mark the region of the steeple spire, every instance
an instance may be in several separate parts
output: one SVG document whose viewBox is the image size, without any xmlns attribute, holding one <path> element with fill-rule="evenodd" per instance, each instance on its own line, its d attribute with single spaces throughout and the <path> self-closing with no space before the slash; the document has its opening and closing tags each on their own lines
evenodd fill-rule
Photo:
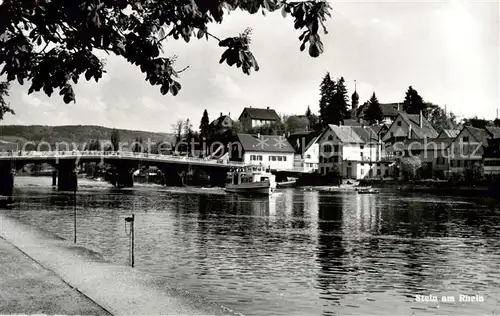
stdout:
<svg viewBox="0 0 500 316">
<path fill-rule="evenodd" d="M 357 110 L 359 102 L 359 96 L 357 92 L 357 82 L 358 81 L 354 80 L 355 86 L 355 90 L 351 98 L 352 103 L 351 106 L 351 118 L 353 119 L 357 119 Z"/>
</svg>

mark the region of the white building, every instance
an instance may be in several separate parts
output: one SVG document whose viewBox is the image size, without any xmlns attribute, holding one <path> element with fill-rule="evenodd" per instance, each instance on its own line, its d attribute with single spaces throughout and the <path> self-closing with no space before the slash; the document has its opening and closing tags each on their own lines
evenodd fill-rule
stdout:
<svg viewBox="0 0 500 316">
<path fill-rule="evenodd" d="M 319 142 L 318 144 L 319 137 L 319 133 L 315 131 L 309 132 L 305 131 L 303 132 L 298 132 L 290 134 L 287 138 L 290 144 L 294 147 L 295 151 L 294 168 L 296 169 L 300 169 L 306 172 L 317 172 L 319 165 Z"/>
<path fill-rule="evenodd" d="M 369 127 L 353 126 L 343 126 L 329 125 L 319 137 L 319 173 L 325 175 L 338 167 L 343 178 L 360 179 L 374 177 L 386 176 L 392 163 L 383 159 L 381 150 L 382 146 L 377 134 Z"/>
<path fill-rule="evenodd" d="M 294 166 L 294 158 L 295 150 L 290 144 L 284 136 L 257 135 L 257 136 L 249 134 L 237 134 L 238 141 L 231 144 L 231 160 L 236 161 L 241 161 L 247 164 L 255 164 L 264 166 L 276 170 L 292 170 Z"/>
</svg>

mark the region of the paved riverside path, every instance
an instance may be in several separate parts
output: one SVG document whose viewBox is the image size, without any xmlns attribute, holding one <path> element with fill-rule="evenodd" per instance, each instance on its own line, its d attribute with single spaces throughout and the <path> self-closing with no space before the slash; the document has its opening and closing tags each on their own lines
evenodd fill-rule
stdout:
<svg viewBox="0 0 500 316">
<path fill-rule="evenodd" d="M 26 314 L 38 312 L 37 306 L 30 307 L 30 304 L 37 304 L 37 296 L 52 295 L 54 300 L 62 299 L 46 311 L 42 310 L 45 302 L 40 298 L 40 312 L 51 314 L 106 314 L 106 311 L 115 315 L 237 315 L 229 310 L 206 301 L 202 298 L 190 294 L 167 286 L 156 278 L 131 267 L 116 265 L 105 261 L 98 254 L 30 225 L 25 224 L 0 212 L 0 236 L 4 246 L 1 250 L 21 260 L 32 260 L 54 274 L 46 273 L 47 278 L 59 277 L 61 281 L 47 279 L 47 288 L 42 291 L 23 292 L 22 290 L 30 287 L 39 287 L 41 291 L 45 285 L 36 284 L 37 280 L 24 279 L 20 281 L 19 288 L 15 288 L 14 279 L 29 275 L 33 264 L 25 263 L 16 270 L 0 261 L 0 279 L 7 275 L 6 282 L 0 282 L 0 314 Z M 60 292 L 51 293 L 51 286 L 60 286 Z M 27 257 L 21 258 L 12 245 L 24 253 Z M 58 306 L 68 308 L 59 310 L 49 310 Z M 60 297 L 60 293 L 71 293 L 65 298 Z M 78 291 L 89 299 L 77 295 Z M 15 289 L 9 293 L 11 285 Z M 4 299 L 11 302 L 4 303 Z"/>
<path fill-rule="evenodd" d="M 65 283 L 56 275 L 38 264 L 4 239 L 0 237 L 0 314 L 4 315 L 9 314 L 23 314 L 78 315 L 110 315 L 104 309 Z"/>
</svg>

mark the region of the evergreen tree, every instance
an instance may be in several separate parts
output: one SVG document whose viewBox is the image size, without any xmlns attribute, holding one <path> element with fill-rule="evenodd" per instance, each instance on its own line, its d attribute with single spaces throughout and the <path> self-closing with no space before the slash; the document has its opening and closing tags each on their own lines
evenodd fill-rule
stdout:
<svg viewBox="0 0 500 316">
<path fill-rule="evenodd" d="M 133 152 L 138 153 L 142 152 L 142 146 L 143 142 L 142 138 L 138 137 L 135 140 L 134 145 L 132 149 Z"/>
<path fill-rule="evenodd" d="M 375 92 L 373 92 L 373 94 L 368 103 L 368 107 L 364 114 L 364 119 L 371 123 L 372 124 L 376 124 L 382 121 L 383 119 L 383 113 L 379 102 L 376 96 Z"/>
<path fill-rule="evenodd" d="M 200 137 L 203 138 L 203 137 L 208 138 L 209 134 L 209 128 L 210 124 L 207 110 L 205 109 L 202 116 L 199 129 L 200 131 Z"/>
<path fill-rule="evenodd" d="M 321 95 L 319 103 L 320 113 L 319 111 L 321 125 L 326 126 L 324 125 L 331 124 L 331 109 L 334 101 L 334 97 L 336 90 L 336 84 L 331 78 L 328 72 L 323 79 L 320 85 L 320 95 Z"/>
<path fill-rule="evenodd" d="M 317 115 L 313 114 L 309 106 L 308 105 L 305 115 L 309 121 L 309 130 L 315 130 L 317 127 L 319 119 Z"/>
<path fill-rule="evenodd" d="M 8 82 L 0 82 L 0 120 L 3 120 L 5 113 L 9 113 L 14 115 L 15 113 L 10 107 L 5 98 L 9 96 L 10 83 Z"/>
<path fill-rule="evenodd" d="M 118 131 L 119 130 L 113 129 L 111 133 L 111 140 L 112 146 L 114 151 L 118 151 L 120 148 L 119 149 L 120 139 L 120 135 Z"/>
<path fill-rule="evenodd" d="M 422 98 L 415 89 L 413 89 L 411 85 L 407 90 L 403 106 L 403 110 L 409 114 L 419 114 L 421 110 L 422 111 L 425 111 L 425 104 Z"/>
<path fill-rule="evenodd" d="M 332 118 L 331 116 L 332 123 L 337 125 L 345 119 L 348 118 L 349 113 L 348 108 L 348 94 L 344 79 L 342 76 L 337 82 L 336 87 L 336 91 L 333 99 Z"/>
</svg>

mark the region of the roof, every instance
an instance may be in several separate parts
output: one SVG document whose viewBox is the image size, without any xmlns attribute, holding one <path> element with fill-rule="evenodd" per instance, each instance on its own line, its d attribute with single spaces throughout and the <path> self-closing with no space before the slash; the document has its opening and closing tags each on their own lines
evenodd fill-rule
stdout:
<svg viewBox="0 0 500 316">
<path fill-rule="evenodd" d="M 486 147 L 488 144 L 487 139 L 490 138 L 491 138 L 488 134 L 486 130 L 469 126 L 465 126 L 464 129 L 466 129 L 473 135 L 476 140 L 477 141 L 483 143 Z"/>
<path fill-rule="evenodd" d="M 383 126 L 377 125 L 371 125 L 367 127 L 370 128 L 375 134 L 379 134 L 380 132 L 383 128 L 387 129 L 387 128 L 384 124 Z"/>
<path fill-rule="evenodd" d="M 438 138 L 453 138 L 457 137 L 460 132 L 460 130 L 448 129 L 444 129 L 439 133 Z"/>
<path fill-rule="evenodd" d="M 380 106 L 384 117 L 396 117 L 398 114 L 398 104 L 400 104 L 401 109 L 402 107 L 402 103 L 381 103 Z M 363 105 L 358 108 L 357 115 L 360 116 L 364 116 L 364 114 L 364 113 L 368 107 L 369 103 L 365 102 Z M 362 114 L 363 114 L 363 115 L 359 115 Z"/>
<path fill-rule="evenodd" d="M 226 118 L 230 118 L 229 119 L 232 124 L 232 119 L 227 115 L 223 115 L 214 120 L 210 123 L 210 126 L 216 127 L 220 127 Z"/>
<path fill-rule="evenodd" d="M 400 112 L 399 114 L 411 127 L 413 132 L 417 137 L 415 138 L 437 138 L 438 134 L 429 121 L 422 115 L 422 127 L 420 127 L 420 114 L 408 114 L 404 112 Z"/>
<path fill-rule="evenodd" d="M 246 134 L 238 133 L 237 135 L 238 139 L 241 144 L 244 151 L 264 152 L 289 153 L 295 153 L 294 149 L 284 136 L 266 135 L 259 135 L 259 137 L 251 134 Z"/>
<path fill-rule="evenodd" d="M 497 139 L 495 138 L 500 138 L 500 127 L 492 126 L 487 126 L 485 128 L 492 138 Z"/>
<path fill-rule="evenodd" d="M 444 150 L 449 147 L 449 146 L 454 140 L 454 138 L 428 138 L 424 139 L 407 139 L 403 141 L 404 148 L 408 148 L 411 143 L 411 150 L 420 150 L 424 148 L 435 150 Z"/>
<path fill-rule="evenodd" d="M 378 135 L 371 128 L 367 127 L 356 126 L 352 126 L 352 131 L 353 129 L 355 133 L 359 135 L 362 140 L 367 143 L 373 142 L 377 142 L 378 140 Z"/>
<path fill-rule="evenodd" d="M 355 132 L 352 126 L 339 126 L 330 124 L 328 125 L 330 129 L 330 130 L 334 132 L 341 142 L 346 143 L 364 143 L 363 139 Z"/>
<path fill-rule="evenodd" d="M 280 118 L 274 109 L 270 109 L 246 107 L 247 108 L 244 108 L 240 116 L 240 119 L 246 112 L 251 119 L 266 120 L 280 120 Z"/>
<path fill-rule="evenodd" d="M 312 141 L 316 139 L 319 135 L 320 134 L 316 131 L 301 131 L 303 132 L 298 132 L 292 133 L 288 136 L 287 140 L 294 148 L 296 152 L 297 153 L 301 153 L 306 150 L 312 145 Z"/>
</svg>

